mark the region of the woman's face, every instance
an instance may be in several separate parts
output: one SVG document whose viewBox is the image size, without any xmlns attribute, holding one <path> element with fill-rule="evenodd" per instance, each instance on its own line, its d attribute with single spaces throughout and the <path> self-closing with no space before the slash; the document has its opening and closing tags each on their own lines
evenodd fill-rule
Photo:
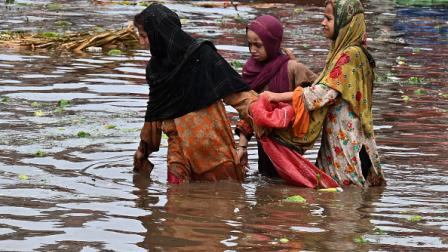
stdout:
<svg viewBox="0 0 448 252">
<path fill-rule="evenodd" d="M 333 38 L 334 30 L 334 15 L 333 8 L 332 4 L 328 3 L 325 8 L 324 14 L 324 18 L 321 24 L 323 28 L 323 33 L 326 38 L 331 39 Z"/>
<path fill-rule="evenodd" d="M 149 38 L 147 34 L 141 26 L 137 25 L 138 36 L 140 45 L 146 49 L 149 49 L 150 47 L 150 43 Z"/>
<path fill-rule="evenodd" d="M 250 53 L 254 60 L 261 62 L 267 59 L 267 52 L 264 46 L 262 41 L 256 33 L 251 30 L 247 29 L 247 39 Z"/>
</svg>

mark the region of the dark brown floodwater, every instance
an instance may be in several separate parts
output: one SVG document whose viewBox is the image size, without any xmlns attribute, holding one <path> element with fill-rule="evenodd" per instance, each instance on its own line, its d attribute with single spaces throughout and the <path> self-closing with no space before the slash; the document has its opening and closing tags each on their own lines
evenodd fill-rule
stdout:
<svg viewBox="0 0 448 252">
<path fill-rule="evenodd" d="M 425 7 L 399 5 L 394 1 L 365 0 L 371 47 L 378 62 L 374 109 L 376 133 L 388 187 L 363 190 L 348 187 L 343 193 L 321 193 L 308 189 L 294 187 L 260 177 L 256 171 L 256 152 L 254 146 L 250 149 L 251 167 L 247 181 L 241 185 L 229 182 L 213 183 L 197 183 L 169 187 L 166 182 L 166 145 L 150 157 L 156 165 L 150 180 L 132 174 L 132 156 L 137 146 L 139 130 L 143 122 L 147 92 L 144 76 L 144 65 L 149 56 L 148 51 L 132 50 L 121 56 L 110 56 L 100 53 L 75 54 L 0 48 L 0 251 L 317 251 L 448 251 L 448 63 L 448 8 L 440 5 Z M 244 61 L 248 56 L 244 38 L 244 25 L 234 16 L 238 14 L 244 19 L 251 19 L 265 12 L 280 16 L 286 27 L 286 46 L 293 49 L 302 62 L 318 72 L 323 65 L 327 44 L 320 33 L 322 6 L 286 4 L 240 6 L 238 12 L 230 8 L 203 8 L 186 1 L 167 4 L 181 15 L 186 30 L 214 41 L 228 61 Z M 0 30 L 63 31 L 121 27 L 144 7 L 106 3 L 102 1 L 17 1 L 13 5 L 1 0 Z M 307 204 L 283 203 L 282 199 L 298 193 L 307 199 Z M 62 99 L 70 101 L 70 105 L 58 110 L 57 102 Z M 77 137 L 80 130 L 89 133 L 88 138 Z M 306 156 L 315 159 L 317 147 Z M 40 151 L 45 153 L 42 158 L 35 154 Z"/>
</svg>

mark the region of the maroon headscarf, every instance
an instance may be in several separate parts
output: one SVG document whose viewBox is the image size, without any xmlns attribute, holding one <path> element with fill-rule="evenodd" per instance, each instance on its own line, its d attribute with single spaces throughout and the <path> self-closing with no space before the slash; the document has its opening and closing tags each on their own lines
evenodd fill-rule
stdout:
<svg viewBox="0 0 448 252">
<path fill-rule="evenodd" d="M 287 64 L 289 60 L 289 57 L 281 53 L 280 47 L 283 37 L 283 29 L 282 25 L 278 19 L 270 15 L 262 15 L 254 20 L 247 26 L 247 30 L 250 30 L 256 33 L 262 41 L 267 53 L 267 58 L 264 62 L 259 62 L 250 57 L 243 67 L 242 77 L 251 87 L 254 91 L 261 92 L 267 84 L 267 90 L 274 92 L 288 92 L 290 87 L 289 81 Z"/>
</svg>

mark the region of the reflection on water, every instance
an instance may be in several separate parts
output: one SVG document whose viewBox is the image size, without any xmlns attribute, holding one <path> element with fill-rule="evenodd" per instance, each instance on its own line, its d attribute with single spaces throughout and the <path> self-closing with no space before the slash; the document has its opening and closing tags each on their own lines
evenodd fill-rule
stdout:
<svg viewBox="0 0 448 252">
<path fill-rule="evenodd" d="M 249 150 L 251 169 L 246 182 L 241 185 L 228 182 L 167 186 L 166 181 L 166 138 L 162 142 L 162 149 L 150 158 L 156 167 L 150 179 L 133 176 L 132 156 L 136 147 L 145 109 L 148 88 L 145 83 L 144 66 L 150 53 L 136 49 L 129 55 L 112 57 L 97 53 L 81 55 L 39 51 L 33 52 L 1 48 L 0 61 L 0 251 L 142 251 L 153 250 L 176 251 L 270 250 L 317 251 L 395 251 L 448 250 L 448 161 L 445 154 L 448 149 L 447 119 L 448 99 L 447 72 L 448 12 L 445 6 L 423 7 L 401 6 L 392 1 L 366 0 L 370 45 L 378 62 L 374 110 L 375 128 L 388 186 L 361 191 L 355 188 L 348 188 L 342 193 L 321 193 L 313 190 L 288 186 L 279 181 L 259 177 L 256 171 L 256 148 L 252 145 Z M 262 13 L 278 15 L 286 25 L 285 46 L 293 49 L 300 60 L 317 71 L 322 67 L 328 45 L 320 34 L 321 7 L 289 4 L 240 6 L 238 13 L 231 8 L 203 8 L 196 1 L 168 4 L 181 15 L 186 30 L 214 41 L 222 54 L 230 61 L 237 60 L 243 62 L 248 56 L 241 18 L 250 19 Z M 16 1 L 13 5 L 1 3 L 0 29 L 35 30 L 58 27 L 56 21 L 63 19 L 77 25 L 55 28 L 59 30 L 79 30 L 101 24 L 108 28 L 121 26 L 143 7 L 113 4 L 107 1 L 57 1 L 63 6 L 49 5 L 51 1 Z M 282 199 L 298 193 L 308 200 L 306 204 L 285 203 Z M 315 159 L 317 147 L 305 156 Z M 57 102 L 63 99 L 70 102 L 62 106 Z"/>
</svg>

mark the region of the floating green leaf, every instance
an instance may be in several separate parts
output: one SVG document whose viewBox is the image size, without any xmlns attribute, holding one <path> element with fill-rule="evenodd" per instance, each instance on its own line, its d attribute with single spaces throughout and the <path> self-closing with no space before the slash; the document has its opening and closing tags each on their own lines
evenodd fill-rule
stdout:
<svg viewBox="0 0 448 252">
<path fill-rule="evenodd" d="M 238 69 L 242 68 L 243 67 L 243 63 L 241 63 L 241 62 L 237 60 L 234 60 L 230 62 L 230 64 L 233 68 Z"/>
<path fill-rule="evenodd" d="M 61 35 L 59 33 L 55 32 L 41 32 L 43 33 L 39 33 L 38 35 L 45 38 L 54 39 L 61 37 Z"/>
<path fill-rule="evenodd" d="M 107 125 L 103 126 L 107 129 L 115 129 L 116 127 L 116 125 L 108 124 L 110 125 Z"/>
<path fill-rule="evenodd" d="M 36 157 L 42 157 L 46 156 L 46 153 L 44 151 L 40 150 L 38 150 L 35 154 Z"/>
<path fill-rule="evenodd" d="M 47 4 L 46 7 L 48 10 L 53 11 L 61 10 L 64 7 L 60 4 L 56 3 L 49 3 L 51 4 Z"/>
<path fill-rule="evenodd" d="M 418 222 L 423 220 L 423 217 L 419 215 L 413 215 L 415 216 L 408 217 L 407 220 L 411 222 Z"/>
<path fill-rule="evenodd" d="M 383 230 L 379 228 L 375 228 L 374 231 L 375 234 L 378 235 L 383 235 L 387 233 Z"/>
<path fill-rule="evenodd" d="M 110 56 L 120 56 L 122 53 L 122 51 L 118 49 L 111 49 L 113 50 L 109 50 L 107 54 Z"/>
<path fill-rule="evenodd" d="M 57 108 L 53 111 L 56 113 L 64 113 L 65 112 L 64 108 L 60 107 Z"/>
<path fill-rule="evenodd" d="M 31 107 L 39 107 L 40 105 L 40 103 L 36 102 L 32 102 L 31 105 Z"/>
<path fill-rule="evenodd" d="M 58 107 L 63 108 L 71 105 L 70 101 L 62 99 L 57 102 Z"/>
<path fill-rule="evenodd" d="M 411 100 L 412 99 L 408 96 L 406 95 L 402 95 L 404 96 L 400 96 L 402 97 L 403 101 L 407 102 Z"/>
<path fill-rule="evenodd" d="M 278 241 L 281 243 L 287 243 L 290 241 L 286 238 L 282 238 Z"/>
<path fill-rule="evenodd" d="M 8 103 L 9 101 L 9 97 L 5 96 L 4 95 L 1 99 L 1 102 L 4 103 Z"/>
<path fill-rule="evenodd" d="M 304 12 L 304 9 L 302 8 L 295 8 L 294 11 L 295 14 L 299 14 Z"/>
<path fill-rule="evenodd" d="M 39 117 L 46 115 L 44 114 L 46 113 L 41 110 L 38 110 L 34 112 L 34 116 Z"/>
<path fill-rule="evenodd" d="M 284 201 L 288 202 L 297 203 L 306 203 L 306 199 L 299 195 L 295 195 L 287 197 Z"/>
<path fill-rule="evenodd" d="M 77 134 L 78 137 L 83 138 L 91 136 L 90 135 L 90 133 L 83 131 L 79 131 Z"/>
<path fill-rule="evenodd" d="M 423 89 L 418 89 L 414 91 L 415 94 L 419 95 L 428 94 L 426 93 L 428 92 Z"/>
<path fill-rule="evenodd" d="M 28 176 L 24 174 L 21 174 L 18 176 L 20 180 L 25 181 L 29 179 L 29 176 Z"/>
<path fill-rule="evenodd" d="M 423 83 L 424 79 L 420 77 L 418 77 L 412 76 L 414 77 L 410 77 L 407 82 L 409 84 L 410 84 L 414 85 Z"/>
<path fill-rule="evenodd" d="M 354 238 L 354 242 L 359 244 L 363 244 L 368 242 L 363 236 L 359 236 Z"/>
</svg>

